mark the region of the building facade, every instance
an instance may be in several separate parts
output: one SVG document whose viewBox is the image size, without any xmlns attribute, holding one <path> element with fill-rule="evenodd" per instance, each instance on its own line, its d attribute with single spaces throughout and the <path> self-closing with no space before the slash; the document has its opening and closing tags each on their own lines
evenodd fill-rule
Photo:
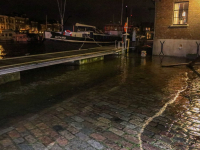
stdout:
<svg viewBox="0 0 200 150">
<path fill-rule="evenodd" d="M 27 34 L 27 31 L 31 33 L 36 33 L 37 35 L 38 31 L 38 22 L 30 21 L 29 22 L 29 18 L 16 16 L 14 17 L 4 15 L 0 15 L 0 33 L 1 33 L 5 30 L 11 30 L 16 31 L 22 33 L 26 32 Z"/>
<path fill-rule="evenodd" d="M 33 33 L 37 34 L 38 32 L 38 22 L 32 21 L 30 23 L 29 33 Z"/>
<path fill-rule="evenodd" d="M 153 54 L 156 55 L 162 54 L 172 56 L 185 57 L 189 54 L 197 54 L 198 46 L 199 44 L 200 46 L 200 26 L 199 22 L 200 14 L 200 0 L 155 0 L 155 24 L 154 31 L 155 29 L 154 37 L 154 41 Z M 161 54 L 161 43 L 163 43 L 164 41 L 163 50 Z"/>
<path fill-rule="evenodd" d="M 29 19 L 30 18 L 16 17 L 15 18 L 15 30 L 20 31 L 26 30 L 30 30 Z"/>
<path fill-rule="evenodd" d="M 15 30 L 15 19 L 16 18 L 3 15 L 0 15 L 0 32 L 1 34 L 3 30 L 9 30 L 7 29 Z"/>
<path fill-rule="evenodd" d="M 31 33 L 35 34 L 42 33 L 45 31 L 53 31 L 57 32 L 61 31 L 61 24 L 59 22 L 49 23 L 47 25 L 45 24 L 40 24 L 39 26 L 38 22 L 34 21 L 30 21 L 29 18 L 25 17 L 21 17 L 17 16 L 13 17 L 12 16 L 0 15 L 0 36 L 2 36 L 1 33 L 5 30 L 12 30 L 21 33 Z M 40 29 L 37 28 L 40 26 Z"/>
<path fill-rule="evenodd" d="M 44 33 L 44 31 L 51 31 L 60 32 L 61 30 L 61 24 L 57 22 L 58 23 L 49 24 L 51 23 L 44 24 L 40 24 L 40 29 L 39 33 Z"/>
</svg>

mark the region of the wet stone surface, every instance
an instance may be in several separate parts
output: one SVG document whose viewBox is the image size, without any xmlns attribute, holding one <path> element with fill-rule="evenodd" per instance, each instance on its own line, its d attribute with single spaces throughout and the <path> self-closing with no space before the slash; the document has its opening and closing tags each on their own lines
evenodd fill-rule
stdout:
<svg viewBox="0 0 200 150">
<path fill-rule="evenodd" d="M 99 83 L 94 85 L 90 88 L 85 89 L 57 103 L 33 113 L 29 112 L 27 115 L 23 115 L 7 120 L 7 124 L 0 127 L 0 149 L 35 150 L 106 150 L 126 150 L 124 149 L 139 150 L 141 148 L 145 150 L 171 150 L 200 149 L 200 79 L 192 71 L 185 67 L 175 68 L 164 68 L 160 67 L 160 57 L 142 58 L 131 55 L 124 57 L 118 56 L 113 60 L 108 63 L 102 64 L 98 67 L 98 63 L 86 66 L 77 71 L 71 76 L 76 76 L 81 80 L 88 75 L 95 75 L 88 72 L 94 70 L 100 71 L 102 68 L 106 71 L 114 68 L 118 70 L 116 74 Z M 38 88 L 43 85 L 49 93 L 47 86 L 57 87 L 64 84 L 56 86 L 53 79 L 51 86 L 49 82 L 45 86 L 41 83 L 35 86 Z M 178 59 L 172 58 L 166 58 L 165 63 L 178 62 Z M 27 85 L 27 96 L 31 91 Z M 68 78 L 73 79 L 68 73 Z M 18 94 L 22 94 L 18 91 L 14 91 Z M 175 100 L 167 105 L 169 101 Z M 2 95 L 6 95 L 5 90 Z M 53 96 L 55 99 L 60 97 Z"/>
</svg>

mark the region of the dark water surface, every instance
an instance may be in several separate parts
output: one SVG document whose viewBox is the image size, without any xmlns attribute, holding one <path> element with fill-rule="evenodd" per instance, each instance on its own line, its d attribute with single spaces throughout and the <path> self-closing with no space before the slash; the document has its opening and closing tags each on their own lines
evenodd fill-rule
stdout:
<svg viewBox="0 0 200 150">
<path fill-rule="evenodd" d="M 86 49 L 101 46 L 97 43 L 93 44 L 71 43 L 66 43 L 60 42 L 50 41 L 46 40 L 48 41 L 36 42 L 0 42 L 0 59 L 2 59 L 14 57 L 18 57 L 23 56 L 40 54 L 58 52 L 65 51 L 82 49 Z"/>
<path fill-rule="evenodd" d="M 45 45 L 43 43 L 35 42 L 37 43 L 19 42 L 21 43 L 15 42 L 0 42 L 0 59 L 8 58 L 12 57 L 16 57 L 28 55 L 40 54 L 48 52 L 45 48 Z"/>
<path fill-rule="evenodd" d="M 0 86 L 0 125 L 5 123 L 8 118 L 26 114 L 28 113 L 35 112 L 58 102 L 65 100 L 71 96 L 76 95 L 90 88 L 96 87 L 100 84 L 107 86 L 114 83 L 115 87 L 124 86 L 127 90 L 127 92 L 131 92 L 131 90 L 138 87 L 139 91 L 145 95 L 145 93 L 157 94 L 162 92 L 172 79 L 180 77 L 184 75 L 184 73 L 189 71 L 186 67 L 164 68 L 160 67 L 160 62 L 167 63 L 171 63 L 186 62 L 186 59 L 165 57 L 164 60 L 157 56 L 142 58 L 138 55 L 131 52 L 128 56 L 114 55 L 106 56 L 104 61 L 88 64 L 81 66 L 76 66 L 65 64 L 42 68 L 21 72 L 21 80 L 16 82 L 5 84 Z"/>
</svg>

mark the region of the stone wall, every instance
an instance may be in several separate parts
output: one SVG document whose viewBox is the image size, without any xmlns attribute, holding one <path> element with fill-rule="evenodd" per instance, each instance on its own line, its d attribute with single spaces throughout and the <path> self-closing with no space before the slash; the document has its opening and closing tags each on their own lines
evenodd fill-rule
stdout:
<svg viewBox="0 0 200 150">
<path fill-rule="evenodd" d="M 16 72 L 14 73 L 2 75 L 0 75 L 0 85 L 3 84 L 14 81 L 20 80 L 20 72 Z"/>
<path fill-rule="evenodd" d="M 155 22 L 155 29 L 154 42 L 153 55 L 157 55 L 160 50 L 160 41 L 166 41 L 164 45 L 165 49 L 165 53 L 168 55 L 185 57 L 188 53 L 196 53 L 197 49 L 197 44 L 195 43 L 200 41 L 200 20 L 199 22 L 200 14 L 200 0 L 163 0 L 159 1 L 160 0 L 156 1 Z M 188 15 L 188 24 L 186 25 L 173 25 L 174 3 L 177 2 L 185 2 L 189 2 Z M 184 47 L 180 50 L 179 48 L 181 44 Z"/>
<path fill-rule="evenodd" d="M 82 65 L 90 63 L 99 61 L 104 60 L 104 56 L 98 56 L 100 57 L 89 58 L 76 61 L 75 60 L 75 64 L 80 65 Z"/>
</svg>

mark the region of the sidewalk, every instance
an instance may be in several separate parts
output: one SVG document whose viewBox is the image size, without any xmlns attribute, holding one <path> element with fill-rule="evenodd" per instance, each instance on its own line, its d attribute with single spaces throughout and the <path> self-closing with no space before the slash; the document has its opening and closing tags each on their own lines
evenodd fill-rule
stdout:
<svg viewBox="0 0 200 150">
<path fill-rule="evenodd" d="M 124 150 L 128 149 L 133 150 L 139 150 L 140 146 L 146 150 L 174 149 L 180 150 L 200 148 L 200 117 L 199 112 L 200 102 L 199 98 L 200 84 L 200 79 L 196 78 L 191 83 L 190 79 L 186 82 L 187 75 L 180 74 L 180 75 L 168 81 L 168 86 L 159 93 L 159 81 L 155 78 L 125 83 L 122 81 L 121 86 L 116 86 L 115 79 L 110 80 L 108 84 L 102 84 L 88 90 L 62 102 L 35 114 L 27 114 L 27 116 L 17 118 L 10 120 L 9 126 L 0 129 L 0 150 L 7 150 L 81 150 Z M 155 114 L 161 111 L 164 105 L 174 99 L 175 101 L 164 109 L 165 111 L 154 118 Z M 157 85 L 153 89 L 149 83 L 149 80 Z M 190 89 L 183 89 L 189 85 Z M 190 101 L 188 101 L 188 95 L 190 95 Z"/>
</svg>

